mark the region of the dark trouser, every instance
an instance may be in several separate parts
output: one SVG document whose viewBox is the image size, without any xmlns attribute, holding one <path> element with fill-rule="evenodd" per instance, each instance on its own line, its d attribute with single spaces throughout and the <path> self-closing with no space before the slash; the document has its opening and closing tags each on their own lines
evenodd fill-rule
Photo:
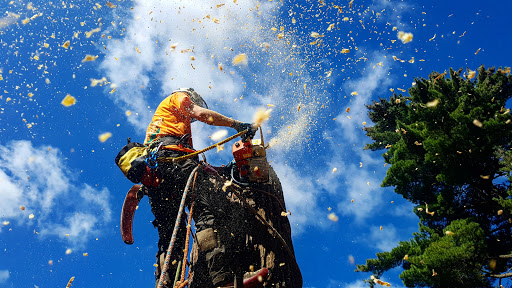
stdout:
<svg viewBox="0 0 512 288">
<path fill-rule="evenodd" d="M 194 213 L 194 219 L 197 230 L 196 238 L 199 248 L 199 259 L 204 260 L 207 264 L 202 266 L 206 268 L 209 279 L 209 283 L 199 282 L 199 285 L 196 281 L 196 274 L 200 271 L 194 271 L 194 280 L 190 288 L 204 288 L 224 286 L 229 283 L 233 283 L 234 277 L 234 273 L 239 267 L 246 271 L 248 268 L 244 260 L 244 252 L 248 227 L 246 211 L 243 207 L 232 203 L 221 189 L 223 183 L 211 184 L 207 180 L 202 187 L 197 192 L 195 200 Z"/>
<path fill-rule="evenodd" d="M 153 213 L 155 217 L 154 226 L 158 228 L 159 236 L 157 259 L 157 267 L 155 272 L 156 282 L 155 287 L 158 286 L 160 275 L 163 267 L 166 254 L 172 235 L 182 196 L 189 176 L 191 172 L 198 164 L 197 158 L 194 158 L 178 162 L 174 166 L 170 163 L 159 163 L 156 172 L 162 177 L 162 181 L 158 187 L 147 187 L 148 191 L 149 202 Z M 179 230 L 176 238 L 166 274 L 164 287 L 172 287 L 178 264 L 183 258 L 183 251 L 186 233 L 186 214 L 183 213 Z M 159 153 L 159 157 L 175 157 L 187 154 L 181 152 L 169 150 L 164 150 Z"/>
</svg>

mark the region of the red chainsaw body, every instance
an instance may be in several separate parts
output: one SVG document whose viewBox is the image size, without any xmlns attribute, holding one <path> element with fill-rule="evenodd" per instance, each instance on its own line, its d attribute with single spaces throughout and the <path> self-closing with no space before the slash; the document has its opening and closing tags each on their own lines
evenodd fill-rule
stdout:
<svg viewBox="0 0 512 288">
<path fill-rule="evenodd" d="M 252 182 L 264 182 L 268 181 L 269 173 L 269 165 L 266 158 L 266 152 L 261 140 L 257 139 L 242 142 L 241 140 L 234 143 L 232 150 L 237 167 L 241 177 L 245 177 Z"/>
</svg>

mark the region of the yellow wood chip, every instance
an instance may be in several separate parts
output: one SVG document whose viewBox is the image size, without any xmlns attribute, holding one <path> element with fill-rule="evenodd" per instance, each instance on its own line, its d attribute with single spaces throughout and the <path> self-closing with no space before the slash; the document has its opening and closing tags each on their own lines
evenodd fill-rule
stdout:
<svg viewBox="0 0 512 288">
<path fill-rule="evenodd" d="M 233 59 L 232 63 L 234 64 L 232 65 L 247 65 L 248 63 L 248 59 L 246 54 L 244 53 L 243 53 L 236 55 Z"/>
<path fill-rule="evenodd" d="M 475 56 L 476 55 L 480 52 L 481 48 L 477 48 L 479 49 L 475 52 Z"/>
<path fill-rule="evenodd" d="M 430 212 L 428 208 L 428 204 L 425 204 L 425 212 L 431 216 L 432 216 L 436 213 L 434 212 Z"/>
<path fill-rule="evenodd" d="M 343 49 L 342 48 L 341 53 L 345 54 L 350 52 L 350 50 L 348 49 Z"/>
<path fill-rule="evenodd" d="M 111 137 L 112 137 L 112 133 L 108 132 L 100 134 L 98 138 L 101 143 L 102 141 L 102 143 L 106 141 Z"/>
<path fill-rule="evenodd" d="M 101 31 L 101 28 L 99 27 L 97 28 L 90 30 L 92 31 L 85 32 L 86 36 L 86 38 L 90 38 L 94 32 L 95 33 Z"/>
<path fill-rule="evenodd" d="M 358 92 L 354 91 L 355 92 L 351 92 L 352 97 L 353 96 L 357 96 L 358 94 Z"/>
<path fill-rule="evenodd" d="M 84 258 L 85 257 L 89 256 L 88 255 L 87 251 L 86 253 L 83 253 Z"/>
<path fill-rule="evenodd" d="M 383 281 L 377 278 L 373 275 L 371 275 L 371 281 L 372 279 L 374 283 L 384 286 L 389 287 L 391 286 L 391 284 Z"/>
<path fill-rule="evenodd" d="M 135 49 L 140 55 L 141 53 L 141 51 L 137 48 L 139 47 L 135 47 Z"/>
<path fill-rule="evenodd" d="M 223 184 L 222 190 L 225 192 L 226 192 L 228 187 L 232 185 L 232 181 L 229 180 L 227 181 Z"/>
<path fill-rule="evenodd" d="M 473 79 L 475 77 L 476 73 L 476 71 L 469 70 L 468 73 L 467 78 L 469 79 Z"/>
<path fill-rule="evenodd" d="M 497 215 L 501 216 L 503 214 L 503 210 L 499 210 L 497 213 Z"/>
<path fill-rule="evenodd" d="M 71 277 L 66 287 L 67 288 L 71 287 L 72 282 L 74 281 L 75 277 L 73 277 L 75 276 Z M 52 263 L 53 265 L 53 260 Z"/>
<path fill-rule="evenodd" d="M 259 108 L 256 112 L 253 117 L 253 123 L 254 123 L 258 126 L 260 126 L 263 122 L 267 121 L 270 117 L 270 112 L 271 114 L 272 109 L 267 109 Z M 269 105 L 271 105 L 270 103 Z"/>
<path fill-rule="evenodd" d="M 330 31 L 334 28 L 335 24 L 333 23 L 329 25 L 327 29 L 327 31 Z"/>
<path fill-rule="evenodd" d="M 114 4 L 110 2 L 106 2 L 106 6 L 108 6 L 110 8 L 116 8 L 116 4 L 115 6 Z"/>
<path fill-rule="evenodd" d="M 106 77 L 102 77 L 101 79 L 95 79 L 91 78 L 90 80 L 91 82 L 90 86 L 93 87 L 98 86 L 96 85 L 100 84 L 100 87 L 105 81 L 106 83 L 107 79 Z"/>
<path fill-rule="evenodd" d="M 334 222 L 336 222 L 340 219 L 338 217 L 335 213 L 332 213 L 328 214 L 328 219 Z"/>
<path fill-rule="evenodd" d="M 68 94 L 67 94 L 63 100 L 61 102 L 62 105 L 66 107 L 68 107 L 72 105 L 76 104 L 76 98 Z"/>
<path fill-rule="evenodd" d="M 68 255 L 72 253 L 72 250 L 68 248 L 65 252 L 66 255 Z"/>
<path fill-rule="evenodd" d="M 62 46 L 63 48 L 68 49 L 70 45 L 70 41 L 69 40 L 65 42 Z"/>
<path fill-rule="evenodd" d="M 332 173 L 336 173 L 338 169 L 335 167 L 332 169 Z"/>
<path fill-rule="evenodd" d="M 224 129 L 220 130 L 219 130 L 212 134 L 210 138 L 214 141 L 218 142 L 225 138 L 228 134 L 228 130 Z"/>
<path fill-rule="evenodd" d="M 413 34 L 411 33 L 400 31 L 398 33 L 398 38 L 405 44 L 411 42 L 413 39 Z"/>
<path fill-rule="evenodd" d="M 96 56 L 92 55 L 86 55 L 84 59 L 81 61 L 82 63 L 96 60 L 99 56 L 97 54 Z"/>
<path fill-rule="evenodd" d="M 476 119 L 474 119 L 473 122 L 474 125 L 480 128 L 484 127 L 483 126 L 483 123 Z"/>
</svg>

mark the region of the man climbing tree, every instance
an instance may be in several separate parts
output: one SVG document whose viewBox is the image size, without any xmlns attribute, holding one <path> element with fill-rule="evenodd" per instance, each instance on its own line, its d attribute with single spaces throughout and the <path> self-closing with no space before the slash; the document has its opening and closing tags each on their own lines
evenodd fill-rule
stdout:
<svg viewBox="0 0 512 288">
<path fill-rule="evenodd" d="M 492 287 L 493 283 L 512 276 L 512 207 L 512 149 L 512 116 L 510 112 L 512 92 L 512 77 L 509 69 L 485 69 L 482 65 L 475 78 L 475 71 L 468 71 L 468 75 L 461 75 L 462 70 L 431 74 L 428 79 L 416 79 L 416 84 L 409 89 L 409 97 L 395 94 L 389 100 L 381 99 L 368 106 L 369 116 L 375 125 L 365 129 L 372 142 L 365 147 L 372 150 L 387 150 L 383 155 L 385 162 L 391 165 L 381 186 L 393 186 L 396 192 L 416 205 L 414 212 L 420 219 L 420 228 L 411 240 L 402 242 L 390 251 L 377 254 L 377 259 L 368 259 L 365 265 L 358 265 L 356 271 L 373 272 L 373 278 L 381 276 L 384 272 L 401 265 L 404 269 L 400 276 L 406 287 Z M 374 280 L 368 280 L 370 287 L 374 286 Z"/>
<path fill-rule="evenodd" d="M 252 137 L 256 131 L 251 124 L 238 121 L 227 117 L 214 111 L 210 110 L 200 95 L 191 88 L 182 88 L 175 91 L 161 102 L 156 110 L 151 122 L 148 127 L 144 144 L 153 149 L 157 147 L 158 157 L 176 157 L 185 155 L 192 152 L 191 123 L 196 119 L 209 125 L 231 127 L 239 131 L 248 130 L 244 137 Z M 153 223 L 159 233 L 158 251 L 157 256 L 156 283 L 157 287 L 164 264 L 165 254 L 170 242 L 176 217 L 180 204 L 180 200 L 190 173 L 198 165 L 198 161 L 197 157 L 174 163 L 161 163 L 150 173 L 146 173 L 142 182 L 147 189 L 150 205 L 155 218 Z M 182 249 L 173 249 L 169 271 L 166 271 L 164 287 L 172 287 L 172 282 L 168 276 L 174 277 L 177 266 L 182 257 Z M 176 247 L 184 247 L 185 222 L 183 218 L 181 228 L 176 241 Z M 206 210 L 199 209 L 196 214 L 201 219 L 211 217 Z"/>
</svg>

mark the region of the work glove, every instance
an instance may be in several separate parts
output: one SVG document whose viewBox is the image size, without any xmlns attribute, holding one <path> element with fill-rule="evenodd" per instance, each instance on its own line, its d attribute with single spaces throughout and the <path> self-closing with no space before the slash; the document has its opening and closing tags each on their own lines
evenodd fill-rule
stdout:
<svg viewBox="0 0 512 288">
<path fill-rule="evenodd" d="M 242 141 L 245 142 L 249 139 L 253 138 L 257 130 L 258 129 L 256 125 L 249 123 L 244 123 L 237 120 L 234 120 L 234 121 L 231 127 L 235 129 L 238 132 L 247 131 L 246 133 L 241 136 L 242 137 Z"/>
</svg>

